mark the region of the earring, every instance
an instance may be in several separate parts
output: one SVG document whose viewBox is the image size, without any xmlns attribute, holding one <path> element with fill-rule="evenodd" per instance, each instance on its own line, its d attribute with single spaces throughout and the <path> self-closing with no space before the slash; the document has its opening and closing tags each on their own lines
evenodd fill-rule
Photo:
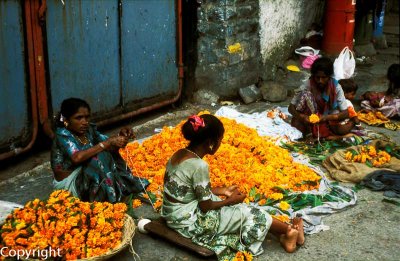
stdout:
<svg viewBox="0 0 400 261">
<path fill-rule="evenodd" d="M 67 128 L 68 126 L 68 122 L 65 121 L 63 122 L 65 127 Z"/>
<path fill-rule="evenodd" d="M 211 145 L 209 147 L 211 152 L 212 150 L 213 152 L 213 145 Z"/>
</svg>

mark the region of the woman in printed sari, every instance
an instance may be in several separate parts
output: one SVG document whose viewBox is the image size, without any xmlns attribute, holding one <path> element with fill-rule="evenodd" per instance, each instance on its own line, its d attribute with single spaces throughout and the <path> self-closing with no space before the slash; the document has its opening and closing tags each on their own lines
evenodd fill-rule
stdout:
<svg viewBox="0 0 400 261">
<path fill-rule="evenodd" d="M 263 206 L 252 206 L 242 203 L 246 195 L 240 193 L 236 186 L 211 188 L 208 165 L 202 158 L 208 154 L 213 155 L 218 150 L 223 138 L 224 128 L 220 120 L 211 114 L 205 114 L 200 116 L 194 115 L 187 120 L 182 127 L 183 136 L 190 141 L 188 146 L 177 151 L 168 161 L 164 178 L 164 190 L 161 214 L 166 221 L 167 225 L 185 237 L 191 238 L 193 242 L 213 250 L 217 254 L 218 260 L 232 260 L 237 251 L 247 251 L 254 255 L 260 255 L 263 251 L 261 244 L 269 231 L 278 237 L 281 244 L 288 253 L 296 250 L 296 244 L 304 244 L 303 222 L 301 218 L 293 218 L 293 224 L 289 225 L 271 217 Z M 222 200 L 219 196 L 224 196 Z"/>
<path fill-rule="evenodd" d="M 318 59 L 312 64 L 311 71 L 311 78 L 300 89 L 300 91 L 295 94 L 288 109 L 292 116 L 291 125 L 301 131 L 304 137 L 311 133 L 315 137 L 326 138 L 330 136 L 343 135 L 347 133 L 334 133 L 337 128 L 333 128 L 330 126 L 337 126 L 342 121 L 350 117 L 349 116 L 346 100 L 342 89 L 339 83 L 332 77 L 333 73 L 333 63 L 329 58 L 323 57 Z M 316 114 L 319 116 L 320 120 L 318 124 L 312 124 L 309 119 L 310 114 Z"/>
<path fill-rule="evenodd" d="M 52 149 L 51 154 L 51 164 L 54 174 L 53 184 L 55 189 L 63 189 L 68 190 L 75 196 L 86 201 L 107 201 L 112 203 L 122 201 L 126 196 L 143 191 L 148 184 L 147 180 L 133 176 L 118 153 L 118 149 L 124 147 L 130 139 L 135 137 L 131 129 L 125 128 L 121 129 L 118 136 L 108 137 L 98 132 L 94 124 L 89 122 L 90 116 L 90 108 L 87 102 L 81 99 L 75 98 L 70 98 L 63 101 L 61 107 L 60 116 L 57 122 L 57 127 Z"/>
</svg>

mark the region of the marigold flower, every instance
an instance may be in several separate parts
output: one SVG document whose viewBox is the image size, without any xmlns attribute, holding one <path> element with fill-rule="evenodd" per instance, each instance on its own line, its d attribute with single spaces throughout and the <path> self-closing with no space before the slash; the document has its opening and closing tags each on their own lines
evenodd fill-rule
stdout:
<svg viewBox="0 0 400 261">
<path fill-rule="evenodd" d="M 316 114 L 311 114 L 309 117 L 309 121 L 314 124 L 319 122 L 320 120 L 319 116 Z"/>
<path fill-rule="evenodd" d="M 142 205 L 142 203 L 140 199 L 134 199 L 132 202 L 132 207 L 135 208 L 136 208 Z"/>
<path fill-rule="evenodd" d="M 26 227 L 26 225 L 24 221 L 22 221 L 15 226 L 16 230 L 19 230 Z"/>
<path fill-rule="evenodd" d="M 285 201 L 280 201 L 279 206 L 279 208 L 285 211 L 289 209 L 290 208 L 290 204 L 289 204 Z"/>
<path fill-rule="evenodd" d="M 258 203 L 261 207 L 262 206 L 266 204 L 266 199 L 260 199 L 262 200 L 258 201 Z"/>
<path fill-rule="evenodd" d="M 246 251 L 240 252 L 242 251 L 238 251 L 235 255 L 234 259 L 232 260 L 235 261 L 252 261 L 253 259 L 253 257 L 251 253 Z"/>
<path fill-rule="evenodd" d="M 283 194 L 281 193 L 273 193 L 268 196 L 268 197 L 274 200 L 278 200 L 283 199 Z"/>
</svg>

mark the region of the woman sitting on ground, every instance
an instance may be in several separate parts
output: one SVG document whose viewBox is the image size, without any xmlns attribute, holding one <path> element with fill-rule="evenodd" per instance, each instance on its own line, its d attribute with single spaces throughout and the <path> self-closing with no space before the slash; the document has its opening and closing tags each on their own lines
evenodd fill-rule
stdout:
<svg viewBox="0 0 400 261">
<path fill-rule="evenodd" d="M 54 174 L 53 189 L 63 189 L 68 190 L 75 196 L 85 201 L 107 201 L 112 203 L 120 201 L 130 194 L 141 192 L 149 184 L 147 180 L 138 178 L 133 176 L 118 153 L 118 149 L 124 147 L 127 143 L 129 139 L 134 138 L 133 130 L 126 128 L 121 129 L 118 136 L 108 137 L 102 134 L 97 131 L 95 125 L 89 122 L 90 116 L 90 108 L 87 102 L 81 99 L 75 98 L 70 98 L 63 101 L 61 107 L 60 116 L 57 122 L 57 127 L 52 149 L 51 154 L 51 164 Z"/>
<path fill-rule="evenodd" d="M 342 132 L 338 133 L 334 131 L 337 129 L 330 126 L 335 126 L 340 122 L 350 117 L 349 116 L 346 100 L 342 89 L 339 83 L 332 77 L 333 73 L 333 63 L 329 58 L 323 57 L 318 59 L 311 65 L 311 77 L 301 89 L 298 93 L 296 93 L 289 106 L 289 111 L 292 115 L 291 125 L 301 131 L 304 137 L 311 133 L 315 137 L 334 139 L 338 135 L 348 134 Z M 319 124 L 312 124 L 309 119 L 310 114 L 317 114 L 320 119 Z"/>
<path fill-rule="evenodd" d="M 236 186 L 211 188 L 208 165 L 202 158 L 207 155 L 214 155 L 219 148 L 224 134 L 224 127 L 220 120 L 211 114 L 205 114 L 200 116 L 194 115 L 187 120 L 182 127 L 183 136 L 190 141 L 188 146 L 175 152 L 167 164 L 164 179 L 164 193 L 161 214 L 168 226 L 175 230 L 185 237 L 191 238 L 193 242 L 213 250 L 217 255 L 219 260 L 231 260 L 237 251 L 248 251 L 255 255 L 261 254 L 263 250 L 261 245 L 269 231 L 278 237 L 281 244 L 288 253 L 296 250 L 296 244 L 304 244 L 303 222 L 301 218 L 293 218 L 293 225 L 289 225 L 271 217 L 263 206 L 250 206 L 241 202 L 245 199 L 245 195 L 240 193 Z M 218 196 L 222 196 L 226 198 L 221 200 Z"/>
<path fill-rule="evenodd" d="M 389 82 L 389 86 L 386 92 L 379 92 L 369 91 L 365 93 L 361 96 L 362 101 L 361 103 L 361 107 L 367 110 L 372 111 L 379 111 L 383 114 L 388 118 L 399 117 L 400 115 L 400 64 L 392 64 L 388 69 L 387 74 L 387 78 Z"/>
</svg>

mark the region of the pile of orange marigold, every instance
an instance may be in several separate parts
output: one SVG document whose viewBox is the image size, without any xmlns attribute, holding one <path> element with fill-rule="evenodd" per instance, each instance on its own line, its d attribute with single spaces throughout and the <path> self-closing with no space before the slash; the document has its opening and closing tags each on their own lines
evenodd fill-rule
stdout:
<svg viewBox="0 0 400 261">
<path fill-rule="evenodd" d="M 238 185 L 241 192 L 248 195 L 244 202 L 256 202 L 261 205 L 271 200 L 278 202 L 284 198 L 281 189 L 299 192 L 316 189 L 319 187 L 320 176 L 308 167 L 293 161 L 289 151 L 273 144 L 268 138 L 259 136 L 256 130 L 239 123 L 231 119 L 220 117 L 225 129 L 225 133 L 220 147 L 215 155 L 207 155 L 204 159 L 209 165 L 211 183 L 212 187 Z M 175 127 L 164 127 L 160 133 L 146 140 L 141 145 L 137 142 L 128 144 L 125 149 L 121 149 L 120 153 L 131 169 L 134 175 L 140 177 L 148 179 L 151 183 L 146 190 L 156 196 L 155 207 L 160 207 L 162 203 L 163 180 L 166 163 L 175 151 L 187 146 L 188 142 L 182 137 L 181 130 L 183 121 Z"/>
<path fill-rule="evenodd" d="M 367 165 L 371 165 L 374 167 L 379 167 L 384 164 L 390 161 L 391 157 L 387 152 L 382 150 L 378 150 L 373 146 L 362 146 L 359 154 L 356 150 L 351 150 L 347 151 L 345 155 L 345 159 L 350 162 L 366 163 Z"/>
<path fill-rule="evenodd" d="M 52 254 L 60 254 L 67 260 L 73 260 L 99 256 L 118 246 L 121 242 L 122 238 L 122 230 L 124 223 L 124 215 L 127 209 L 126 204 L 122 203 L 113 204 L 104 202 L 82 202 L 78 198 L 74 197 L 67 191 L 57 190 L 52 193 L 47 201 L 41 201 L 37 199 L 30 201 L 22 209 L 16 209 L 7 218 L 0 231 L 0 246 L 3 250 L 2 255 L 7 256 L 9 250 L 42 250 L 50 248 L 60 250 Z"/>
</svg>

